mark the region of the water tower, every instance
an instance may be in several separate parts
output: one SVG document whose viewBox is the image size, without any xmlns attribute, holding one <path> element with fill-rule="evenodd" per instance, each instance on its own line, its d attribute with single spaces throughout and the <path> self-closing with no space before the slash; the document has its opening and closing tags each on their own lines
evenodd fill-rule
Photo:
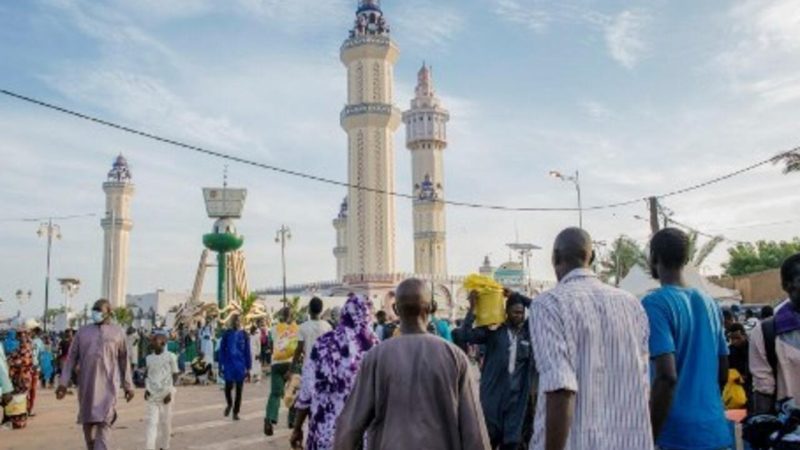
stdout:
<svg viewBox="0 0 800 450">
<path fill-rule="evenodd" d="M 223 188 L 202 188 L 207 211 L 208 217 L 216 220 L 211 233 L 203 235 L 203 242 L 206 248 L 217 253 L 217 302 L 220 309 L 225 308 L 229 300 L 233 295 L 235 288 L 229 285 L 229 280 L 227 263 L 229 254 L 238 250 L 242 247 L 245 238 L 237 233 L 234 220 L 241 217 L 247 193 L 247 189 L 228 188 L 226 182 Z"/>
</svg>

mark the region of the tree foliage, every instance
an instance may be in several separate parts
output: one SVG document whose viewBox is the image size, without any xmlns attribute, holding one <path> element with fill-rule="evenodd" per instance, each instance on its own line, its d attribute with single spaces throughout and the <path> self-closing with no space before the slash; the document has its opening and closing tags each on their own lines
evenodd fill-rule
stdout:
<svg viewBox="0 0 800 450">
<path fill-rule="evenodd" d="M 131 308 L 126 307 L 122 306 L 124 307 L 113 308 L 113 315 L 116 322 L 122 326 L 127 327 L 131 326 L 134 320 L 134 314 Z"/>
<path fill-rule="evenodd" d="M 737 276 L 779 268 L 785 259 L 794 254 L 800 252 L 800 238 L 795 238 L 791 241 L 759 241 L 755 243 L 741 243 L 728 250 L 729 258 L 727 262 L 723 264 L 726 274 L 732 276 Z"/>
<path fill-rule="evenodd" d="M 718 245 L 724 241 L 724 236 L 715 236 L 701 246 L 698 246 L 698 242 L 699 236 L 697 231 L 690 231 L 688 236 L 690 241 L 690 262 L 696 267 L 700 267 L 708 257 L 715 250 Z"/>
<path fill-rule="evenodd" d="M 773 163 L 778 164 L 783 164 L 784 166 L 783 170 L 784 174 L 788 174 L 796 172 L 800 172 L 800 150 L 797 149 L 781 155 L 773 159 Z"/>
<path fill-rule="evenodd" d="M 610 252 L 600 261 L 599 274 L 602 279 L 607 282 L 614 280 L 614 284 L 618 286 L 620 281 L 626 276 L 634 266 L 638 265 L 645 268 L 647 264 L 647 257 L 645 251 L 636 241 L 629 237 L 625 236 L 621 236 L 613 241 Z"/>
</svg>

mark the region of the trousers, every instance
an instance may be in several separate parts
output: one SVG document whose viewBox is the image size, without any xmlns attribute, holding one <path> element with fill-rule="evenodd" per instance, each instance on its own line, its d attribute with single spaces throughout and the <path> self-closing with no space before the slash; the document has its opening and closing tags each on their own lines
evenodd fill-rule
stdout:
<svg viewBox="0 0 800 450">
<path fill-rule="evenodd" d="M 240 412 L 243 382 L 225 381 L 225 395 L 226 399 L 227 407 L 233 406 L 233 414 L 236 415 Z M 231 394 L 234 387 L 235 387 L 235 401 L 232 402 Z"/>
<path fill-rule="evenodd" d="M 87 450 L 107 450 L 111 448 L 111 425 L 104 423 L 84 423 L 83 426 L 84 437 Z"/>
<path fill-rule="evenodd" d="M 162 449 L 166 450 L 170 448 L 170 444 L 172 416 L 172 407 L 175 400 L 173 393 L 172 400 L 169 404 L 164 404 L 163 400 L 153 401 L 151 400 L 147 402 L 146 424 L 146 435 L 145 446 L 146 450 L 155 450 Z"/>
<path fill-rule="evenodd" d="M 266 418 L 270 420 L 273 424 L 277 424 L 278 420 L 280 407 L 285 391 L 285 374 L 291 369 L 291 363 L 272 364 L 270 378 L 270 393 L 266 407 Z"/>
</svg>

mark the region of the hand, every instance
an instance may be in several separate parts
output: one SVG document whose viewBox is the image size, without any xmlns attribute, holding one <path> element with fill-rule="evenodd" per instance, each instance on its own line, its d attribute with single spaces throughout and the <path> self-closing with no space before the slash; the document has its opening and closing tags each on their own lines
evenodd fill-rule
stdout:
<svg viewBox="0 0 800 450">
<path fill-rule="evenodd" d="M 479 294 L 476 290 L 474 290 L 469 293 L 468 299 L 470 307 L 470 311 L 474 311 L 475 309 Z"/>
<path fill-rule="evenodd" d="M 13 397 L 11 393 L 5 393 L 7 394 L 3 394 L 0 398 L 0 406 L 4 406 L 8 404 L 12 401 Z"/>
<path fill-rule="evenodd" d="M 167 394 L 164 399 L 164 404 L 166 405 L 170 403 L 171 401 L 171 394 Z"/>
<path fill-rule="evenodd" d="M 125 396 L 126 402 L 130 402 L 134 397 L 134 391 L 132 390 L 126 390 L 125 392 Z"/>
<path fill-rule="evenodd" d="M 60 384 L 56 390 L 56 396 L 57 400 L 62 400 L 66 395 L 67 391 L 67 387 Z"/>
<path fill-rule="evenodd" d="M 504 287 L 503 290 L 503 296 L 506 298 L 510 297 L 514 292 L 508 288 Z"/>
<path fill-rule="evenodd" d="M 146 390 L 144 394 L 144 400 L 148 400 L 150 398 L 151 394 Z"/>
<path fill-rule="evenodd" d="M 290 440 L 290 444 L 292 449 L 303 449 L 303 433 L 302 429 L 294 429 L 291 436 Z"/>
<path fill-rule="evenodd" d="M 285 382 L 288 382 L 290 379 L 292 375 L 292 374 L 291 370 L 288 370 L 284 375 L 283 377 Z"/>
</svg>

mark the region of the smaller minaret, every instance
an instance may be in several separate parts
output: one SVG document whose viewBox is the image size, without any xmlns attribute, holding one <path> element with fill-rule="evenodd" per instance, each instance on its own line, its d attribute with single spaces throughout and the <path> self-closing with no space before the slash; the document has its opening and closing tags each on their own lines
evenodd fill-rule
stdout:
<svg viewBox="0 0 800 450">
<path fill-rule="evenodd" d="M 411 108 L 403 114 L 403 120 L 406 125 L 406 144 L 412 155 L 412 176 L 415 199 L 413 205 L 413 216 L 415 251 L 415 272 L 421 274 L 431 274 L 437 276 L 447 276 L 446 247 L 446 226 L 445 222 L 443 152 L 447 145 L 446 125 L 449 120 L 449 112 L 441 106 L 440 100 L 435 94 L 431 71 L 424 63 L 418 74 L 418 83 L 415 90 L 416 96 L 411 102 Z"/>
<path fill-rule="evenodd" d="M 336 231 L 336 246 L 333 251 L 336 260 L 337 272 L 337 281 L 343 281 L 344 276 L 348 274 L 347 245 L 347 228 L 348 206 L 348 200 L 346 196 L 341 204 L 339 214 L 333 221 L 333 225 Z"/>
<path fill-rule="evenodd" d="M 110 301 L 111 305 L 116 308 L 125 305 L 126 301 L 130 232 L 133 225 L 130 212 L 131 199 L 134 193 L 134 186 L 126 159 L 120 154 L 115 160 L 103 186 L 106 197 L 106 215 L 101 221 L 101 225 L 104 231 L 104 248 L 103 263 L 102 296 Z"/>
</svg>

